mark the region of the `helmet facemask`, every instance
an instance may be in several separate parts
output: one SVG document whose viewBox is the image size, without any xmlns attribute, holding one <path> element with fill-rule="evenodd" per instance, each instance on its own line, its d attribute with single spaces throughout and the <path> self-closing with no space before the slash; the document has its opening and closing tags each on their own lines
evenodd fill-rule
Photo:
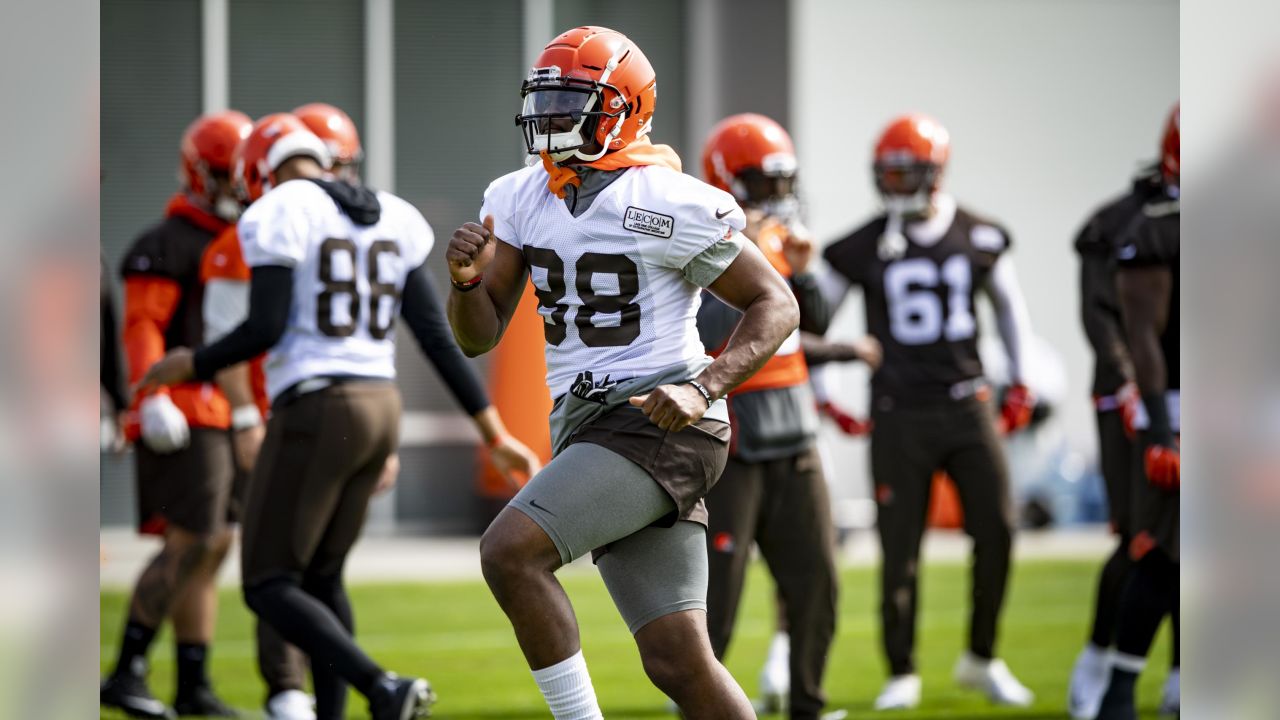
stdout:
<svg viewBox="0 0 1280 720">
<path fill-rule="evenodd" d="M 588 162 L 600 159 L 608 151 L 610 143 L 621 131 L 630 108 L 618 90 L 605 82 L 612 68 L 607 68 L 600 81 L 562 77 L 559 68 L 554 66 L 547 68 L 535 68 L 522 85 L 523 111 L 515 117 L 515 123 L 522 128 L 528 155 L 538 155 L 546 151 L 554 162 L 576 159 Z M 597 137 L 601 123 L 613 120 L 612 128 L 602 143 Z"/>
<path fill-rule="evenodd" d="M 885 208 L 889 213 L 909 218 L 921 217 L 928 214 L 932 201 L 941 179 L 942 166 L 934 163 L 921 162 L 913 158 L 904 162 L 891 159 L 878 161 L 874 166 L 875 182 Z"/>
</svg>

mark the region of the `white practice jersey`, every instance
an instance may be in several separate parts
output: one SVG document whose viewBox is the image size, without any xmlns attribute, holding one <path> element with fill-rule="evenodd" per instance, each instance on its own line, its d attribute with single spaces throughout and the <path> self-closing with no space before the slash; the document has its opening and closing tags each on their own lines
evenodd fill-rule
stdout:
<svg viewBox="0 0 1280 720">
<path fill-rule="evenodd" d="M 304 180 L 293 180 L 276 187 L 252 205 L 243 215 L 237 226 L 247 266 L 284 266 L 293 267 L 293 294 L 287 330 L 269 353 L 265 365 L 268 393 L 273 399 L 284 390 L 305 379 L 323 376 L 349 376 L 394 378 L 394 328 L 406 275 L 424 262 L 434 242 L 433 232 L 421 214 L 409 203 L 387 192 L 376 193 L 382 212 L 376 224 L 365 226 L 354 223 L 320 185 Z"/>
<path fill-rule="evenodd" d="M 645 375 L 706 356 L 696 325 L 701 287 L 712 283 L 742 248 L 745 218 L 733 197 L 692 177 L 661 166 L 633 166 L 601 191 L 584 213 L 574 218 L 563 201 L 548 190 L 546 171 L 538 164 L 496 179 L 486 191 L 480 218 L 493 215 L 495 235 L 523 253 L 539 300 L 539 311 L 545 323 L 547 382 L 554 398 L 566 392 L 580 371 L 590 371 L 598 381 L 608 376 L 614 381 Z"/>
</svg>

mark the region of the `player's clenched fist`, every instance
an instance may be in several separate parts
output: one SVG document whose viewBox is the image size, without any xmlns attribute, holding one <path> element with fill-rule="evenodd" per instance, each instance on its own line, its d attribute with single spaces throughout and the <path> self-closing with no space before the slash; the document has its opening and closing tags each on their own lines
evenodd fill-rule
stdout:
<svg viewBox="0 0 1280 720">
<path fill-rule="evenodd" d="M 631 397 L 629 401 L 632 406 L 640 407 L 649 420 L 663 430 L 680 431 L 699 420 L 709 408 L 708 398 L 691 384 L 659 386 L 645 395 Z"/>
<path fill-rule="evenodd" d="M 455 230 L 450 240 L 446 255 L 452 279 L 457 282 L 462 283 L 471 281 L 482 274 L 484 269 L 494 257 L 496 247 L 493 232 L 493 216 L 486 216 L 483 225 L 469 222 Z"/>
</svg>

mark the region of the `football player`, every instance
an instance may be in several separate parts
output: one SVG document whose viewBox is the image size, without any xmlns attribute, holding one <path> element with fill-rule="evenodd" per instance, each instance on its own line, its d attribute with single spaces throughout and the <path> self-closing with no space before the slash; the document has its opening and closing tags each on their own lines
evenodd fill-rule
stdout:
<svg viewBox="0 0 1280 720">
<path fill-rule="evenodd" d="M 838 583 L 830 499 L 816 445 L 819 420 L 799 332 L 825 333 L 830 320 L 829 307 L 810 268 L 815 249 L 810 235 L 799 221 L 795 189 L 797 164 L 792 140 L 784 128 L 765 116 L 747 113 L 725 118 L 713 128 L 703 150 L 703 174 L 711 185 L 732 194 L 746 215 L 745 237 L 754 242 L 775 269 L 787 278 L 800 306 L 800 326 L 759 371 L 728 394 L 732 436 L 728 461 L 720 482 L 707 494 L 709 571 L 707 620 L 713 651 L 722 660 L 730 642 L 753 542 L 758 545 L 778 588 L 787 640 L 773 645 L 789 647 L 788 681 L 774 683 L 769 673 L 762 673 L 763 707 L 773 713 L 787 705 L 792 718 L 816 718 L 825 704 L 822 679 L 835 626 Z M 735 328 L 742 313 L 707 293 L 698 314 L 699 329 L 706 348 L 718 352 Z"/>
<path fill-rule="evenodd" d="M 1175 640 L 1179 607 L 1180 510 L 1180 407 L 1179 316 L 1180 209 L 1179 205 L 1180 151 L 1179 107 L 1175 107 L 1167 124 L 1160 171 L 1167 192 L 1143 205 L 1141 221 L 1118 243 L 1116 285 L 1141 405 L 1135 421 L 1138 469 L 1134 471 L 1131 526 L 1134 532 L 1128 548 L 1133 567 L 1120 600 L 1109 683 L 1098 713 L 1099 720 L 1131 720 L 1136 718 L 1134 687 L 1160 623 L 1168 614 L 1174 622 Z M 1172 674 L 1161 707 L 1175 713 L 1179 708 L 1177 674 Z"/>
<path fill-rule="evenodd" d="M 211 382 L 197 381 L 134 396 L 141 436 L 136 452 L 140 532 L 164 536 L 164 545 L 139 577 L 132 597 L 116 666 L 101 686 L 101 704 L 118 708 L 135 717 L 167 718 L 172 711 L 151 695 L 146 683 L 147 651 L 165 617 L 172 617 L 176 639 L 178 680 L 174 707 L 180 715 L 235 716 L 211 691 L 205 665 L 216 616 L 216 572 L 232 542 L 227 518 L 233 479 L 228 402 Z M 233 149 L 252 127 L 248 117 L 233 110 L 201 116 L 186 129 L 181 142 L 181 191 L 169 201 L 164 221 L 141 234 L 122 261 L 125 291 L 124 343 L 131 381 L 136 381 L 168 348 L 202 344 L 202 287 L 199 276 L 200 258 L 206 246 L 239 213 L 229 177 Z M 140 431 L 137 423 L 131 425 L 132 440 Z"/>
<path fill-rule="evenodd" d="M 326 144 L 332 159 L 331 173 L 337 178 L 353 184 L 360 184 L 360 165 L 363 159 L 363 152 L 357 128 L 348 115 L 341 109 L 325 103 L 317 102 L 303 105 L 292 111 L 310 130 Z"/>
<path fill-rule="evenodd" d="M 212 343 L 231 331 L 248 315 L 250 270 L 244 261 L 237 229 L 233 224 L 206 248 L 200 272 L 205 286 L 204 312 L 207 343 Z M 237 465 L 237 476 L 233 502 L 242 502 L 248 479 L 265 435 L 264 419 L 269 412 L 270 400 L 266 391 L 263 355 L 229 367 L 217 373 L 217 381 L 232 406 L 233 443 Z M 270 625 L 259 620 L 256 629 L 259 670 L 267 685 L 266 715 L 269 720 L 311 720 L 315 718 L 311 700 L 304 692 L 306 659 L 297 649 L 283 641 Z M 362 157 L 361 144 L 354 125 L 341 109 L 322 103 L 311 103 L 298 108 L 293 112 L 328 148 L 332 162 L 331 173 L 351 183 L 359 183 L 358 164 Z M 395 453 L 387 461 L 394 465 Z"/>
<path fill-rule="evenodd" d="M 236 153 L 236 174 L 243 196 L 252 203 L 238 225 L 245 262 L 251 269 L 249 313 L 245 321 L 215 343 L 195 352 L 184 347 L 170 352 L 141 380 L 144 387 L 168 385 L 193 377 L 205 379 L 268 350 L 266 382 L 272 405 L 266 435 L 250 481 L 244 516 L 242 559 L 244 596 L 251 610 L 310 657 L 319 718 L 343 718 L 347 682 L 367 698 L 373 720 L 402 720 L 425 715 L 433 696 L 426 680 L 395 677 L 378 666 L 353 642 L 353 612 L 342 581 L 343 563 L 363 524 L 369 499 L 397 445 L 401 401 L 394 382 L 394 319 L 398 311 L 483 433 L 495 463 L 509 474 L 530 475 L 538 465 L 532 453 L 506 432 L 478 380 L 454 344 L 423 264 L 434 240 L 431 229 L 416 209 L 398 197 L 327 177 L 328 148 L 294 116 L 282 113 L 261 118 Z"/>
<path fill-rule="evenodd" d="M 916 707 L 921 697 L 921 682 L 914 663 L 918 559 L 934 471 L 944 470 L 954 479 L 964 510 L 965 530 L 973 539 L 972 604 L 968 647 L 954 668 L 957 683 L 982 691 L 997 704 L 1026 706 L 1033 696 L 995 655 L 997 626 L 1009 571 L 1014 522 L 1006 464 L 997 428 L 1013 432 L 1029 423 L 1033 401 L 1022 380 L 1021 349 L 1029 334 L 1027 312 L 1008 251 L 1011 239 L 1002 227 L 961 207 L 940 188 L 950 148 L 948 132 L 934 119 L 914 113 L 893 120 L 875 146 L 873 172 L 885 211 L 823 252 L 832 270 L 830 288 L 841 297 L 851 284 L 863 287 L 867 329 L 883 347 L 882 363 L 871 379 L 871 461 L 883 558 L 881 610 L 884 648 L 891 676 L 874 705 L 879 709 Z M 980 290 L 991 298 L 1007 354 L 1012 381 L 998 419 L 991 415 L 989 390 L 979 358 L 975 298 Z"/>
<path fill-rule="evenodd" d="M 1144 207 L 1168 200 L 1176 178 L 1161 169 L 1176 165 L 1176 142 L 1172 148 L 1168 129 L 1162 144 L 1162 160 L 1141 172 L 1133 181 L 1129 192 L 1105 205 L 1088 220 L 1074 242 L 1081 261 L 1081 313 L 1085 332 L 1095 355 L 1093 393 L 1098 429 L 1100 466 L 1106 490 L 1111 525 L 1120 542 L 1104 564 L 1099 580 L 1090 639 L 1076 660 L 1069 687 L 1068 708 L 1073 718 L 1090 720 L 1096 715 L 1108 678 L 1107 652 L 1113 643 L 1120 596 L 1131 565 L 1129 558 L 1131 478 L 1134 450 L 1125 415 L 1132 416 L 1138 397 L 1115 285 L 1116 256 L 1120 240 L 1144 221 Z M 1174 674 L 1177 667 L 1175 650 Z"/>
<path fill-rule="evenodd" d="M 657 92 L 655 72 L 640 48 L 616 30 L 581 26 L 559 35 L 545 47 L 521 88 L 524 106 L 518 117 L 532 165 L 491 182 L 485 193 L 479 223 L 467 223 L 453 233 L 447 256 L 454 285 L 447 304 L 455 335 L 466 353 L 476 356 L 495 347 L 530 277 L 544 322 L 554 458 L 500 513 L 481 539 L 484 578 L 510 620 L 537 684 L 556 718 L 600 718 L 601 714 L 583 657 L 574 612 L 554 573 L 558 568 L 591 551 L 619 611 L 633 634 L 648 677 L 691 718 L 753 718 L 751 702 L 714 655 L 707 634 L 706 494 L 724 468 L 730 431 L 724 395 L 762 366 L 797 327 L 799 313 L 791 290 L 754 245 L 742 237 L 745 218 L 734 197 L 683 174 L 673 149 L 649 142 Z M 706 356 L 695 325 L 703 287 L 745 314 L 716 360 Z"/>
</svg>

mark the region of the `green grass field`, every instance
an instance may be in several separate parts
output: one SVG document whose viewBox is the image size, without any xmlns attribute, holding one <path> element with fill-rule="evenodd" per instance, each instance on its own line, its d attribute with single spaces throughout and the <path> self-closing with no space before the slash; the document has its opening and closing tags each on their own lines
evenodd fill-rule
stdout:
<svg viewBox="0 0 1280 720">
<path fill-rule="evenodd" d="M 1027 710 L 994 709 L 982 698 L 956 688 L 950 680 L 950 668 L 963 645 L 967 623 L 968 571 L 960 564 L 928 566 L 923 573 L 923 605 L 917 658 L 924 681 L 924 703 L 919 711 L 881 715 L 869 709 L 884 677 L 876 619 L 876 573 L 868 568 L 844 571 L 838 632 L 826 680 L 831 707 L 848 709 L 852 718 L 1062 718 L 1067 675 L 1086 633 L 1094 589 L 1096 562 L 1024 562 L 1015 567 L 999 649 L 1019 678 L 1037 693 L 1037 705 Z M 434 716 L 444 718 L 549 718 L 503 615 L 480 581 L 439 583 L 362 585 L 351 588 L 360 644 L 391 671 L 430 678 L 440 697 Z M 596 574 L 576 572 L 564 579 L 581 622 L 584 650 L 606 716 L 612 719 L 665 716 L 665 698 L 647 682 L 630 637 Z M 258 718 L 264 689 L 255 668 L 251 620 L 236 591 L 226 591 L 212 661 L 213 679 L 223 698 Z M 771 587 L 762 568 L 755 567 L 727 666 L 753 695 L 771 631 Z M 101 662 L 104 673 L 114 662 L 126 598 L 119 592 L 101 593 Z M 152 688 L 160 698 L 172 699 L 173 647 L 167 632 L 158 639 L 152 654 Z M 1169 652 L 1166 625 L 1140 688 L 1140 699 L 1152 718 Z M 353 696 L 348 717 L 365 718 L 363 702 Z"/>
</svg>

